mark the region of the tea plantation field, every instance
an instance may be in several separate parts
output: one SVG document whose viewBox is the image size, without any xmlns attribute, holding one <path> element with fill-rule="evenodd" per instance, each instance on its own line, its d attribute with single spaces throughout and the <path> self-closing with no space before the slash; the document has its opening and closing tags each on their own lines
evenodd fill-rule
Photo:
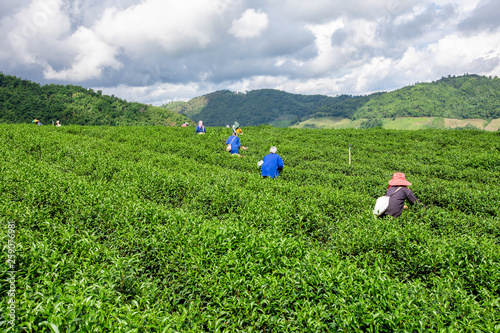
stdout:
<svg viewBox="0 0 500 333">
<path fill-rule="evenodd" d="M 245 128 L 240 140 L 248 148 L 243 158 L 231 157 L 223 144 L 230 133 L 227 128 L 208 128 L 208 134 L 196 136 L 193 128 L 137 127 L 105 127 L 0 125 L 0 155 L 1 279 L 0 326 L 3 332 L 436 332 L 500 332 L 500 132 L 427 130 L 418 131 L 281 129 L 263 126 Z M 412 206 L 398 218 L 373 219 L 372 211 L 376 198 L 384 194 L 393 172 L 405 172 L 416 196 L 426 205 Z M 277 180 L 262 179 L 256 164 L 275 144 L 286 165 Z M 350 143 L 353 163 L 349 166 L 348 149 Z"/>
</svg>

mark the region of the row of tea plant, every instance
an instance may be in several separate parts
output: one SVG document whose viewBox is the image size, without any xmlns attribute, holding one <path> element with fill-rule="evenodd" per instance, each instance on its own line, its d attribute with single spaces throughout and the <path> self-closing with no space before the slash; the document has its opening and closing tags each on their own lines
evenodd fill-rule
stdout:
<svg viewBox="0 0 500 333">
<path fill-rule="evenodd" d="M 9 324 L 10 267 L 4 263 L 1 272 L 0 324 L 5 332 L 225 332 L 276 331 L 347 332 L 500 332 L 500 134 L 474 131 L 307 130 L 279 129 L 266 126 L 242 128 L 241 143 L 249 148 L 241 158 L 230 156 L 225 150 L 225 141 L 231 133 L 227 128 L 208 128 L 207 135 L 195 135 L 193 128 L 139 127 L 105 127 L 0 125 L 0 195 L 2 263 L 8 262 L 8 225 L 15 226 L 15 327 Z M 426 205 L 411 206 L 400 218 L 375 219 L 371 212 L 377 197 L 384 194 L 393 172 L 405 172 L 416 196 Z M 256 162 L 264 157 L 274 144 L 286 165 L 276 180 L 261 178 Z"/>
</svg>

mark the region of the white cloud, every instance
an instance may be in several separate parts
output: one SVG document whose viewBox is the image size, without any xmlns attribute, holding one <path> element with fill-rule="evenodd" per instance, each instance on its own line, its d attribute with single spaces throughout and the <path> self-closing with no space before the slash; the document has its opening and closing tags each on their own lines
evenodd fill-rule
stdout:
<svg viewBox="0 0 500 333">
<path fill-rule="evenodd" d="M 109 43 L 121 47 L 127 55 L 138 57 L 153 53 L 164 52 L 170 54 L 176 54 L 203 49 L 215 38 L 217 29 L 221 23 L 220 19 L 221 11 L 225 7 L 216 3 L 221 1 L 200 0 L 194 1 L 178 1 L 147 0 L 121 11 L 111 7 L 104 12 L 103 16 L 94 27 L 95 31 Z"/>
<path fill-rule="evenodd" d="M 72 81 L 82 81 L 101 77 L 103 68 L 110 67 L 114 69 L 119 69 L 122 64 L 116 60 L 117 51 L 116 47 L 111 46 L 103 41 L 92 31 L 86 28 L 81 27 L 70 37 L 66 45 L 75 51 L 76 54 L 73 60 L 70 68 L 65 69 L 58 71 L 54 70 L 49 64 L 43 73 L 47 79 L 52 79 Z"/>
<path fill-rule="evenodd" d="M 347 76 L 349 78 L 354 79 L 353 91 L 359 94 L 368 91 L 370 91 L 372 86 L 377 82 L 391 74 L 391 68 L 393 64 L 393 60 L 382 57 L 375 57 L 366 64 L 356 69 L 354 73 Z"/>
<path fill-rule="evenodd" d="M 61 9 L 62 4 L 62 0 L 33 0 L 26 8 L 22 8 L 11 15 L 2 17 L 0 23 L 0 31 L 4 37 L 2 40 L 2 48 L 6 48 L 10 50 L 9 55 L 9 59 L 1 59 L 4 60 L 19 61 L 24 64 L 30 64 L 35 63 L 43 65 L 53 57 L 53 53 L 58 50 L 57 40 L 70 30 L 70 22 L 64 13 Z"/>
<path fill-rule="evenodd" d="M 493 64 L 490 68 L 483 68 L 479 72 L 478 70 L 472 71 L 468 69 L 479 60 L 491 60 L 500 59 L 500 33 L 483 33 L 470 37 L 465 37 L 454 34 L 448 35 L 436 42 L 429 45 L 423 49 L 409 48 L 397 65 L 398 70 L 406 72 L 408 71 L 417 74 L 421 77 L 423 72 L 430 76 L 433 72 L 437 76 L 452 73 L 463 73 L 467 72 L 484 75 L 500 75 L 499 67 Z"/>
<path fill-rule="evenodd" d="M 231 27 L 228 32 L 238 38 L 252 38 L 260 36 L 263 31 L 265 31 L 268 26 L 269 22 L 267 14 L 261 12 L 254 9 L 247 9 L 242 15 L 239 19 L 234 20 Z"/>
<path fill-rule="evenodd" d="M 95 90 L 101 90 L 104 94 L 117 96 L 128 101 L 140 101 L 144 103 L 151 104 L 158 106 L 174 101 L 187 101 L 204 88 L 195 82 L 189 82 L 191 83 L 183 84 L 158 83 L 148 86 L 141 86 L 137 87 L 121 84 L 115 87 L 96 87 Z M 209 88 L 202 90 L 205 94 L 214 91 Z"/>
<path fill-rule="evenodd" d="M 404 14 L 399 16 L 394 19 L 394 23 L 396 26 L 410 22 L 414 20 L 416 16 L 420 15 L 426 11 L 427 5 L 423 4 L 421 5 L 415 6 L 411 12 L 404 13 Z"/>
<path fill-rule="evenodd" d="M 76 0 L 71 2 L 60 0 L 6 0 L 0 4 L 0 59 L 3 73 L 17 75 L 37 82 L 80 83 L 87 87 L 95 87 L 123 98 L 157 104 L 170 100 L 184 100 L 217 90 L 228 89 L 239 91 L 264 88 L 274 88 L 302 94 L 362 94 L 375 91 L 395 89 L 411 83 L 435 80 L 442 76 L 470 73 L 500 76 L 500 32 L 493 13 L 499 8 L 495 0 L 354 0 L 349 2 L 338 0 L 272 0 L 191 0 L 187 2 L 171 0 Z"/>
<path fill-rule="evenodd" d="M 310 25 L 306 27 L 312 31 L 316 38 L 317 57 L 314 59 L 310 65 L 311 69 L 317 72 L 321 72 L 329 69 L 335 63 L 338 56 L 336 49 L 332 47 L 331 36 L 336 30 L 344 28 L 344 24 L 341 18 L 334 21 L 330 22 L 326 24 L 318 25 Z"/>
<path fill-rule="evenodd" d="M 311 0 L 307 1 L 299 0 L 276 0 L 275 5 L 283 10 L 284 15 L 288 16 L 292 19 L 310 22 L 322 23 L 347 15 L 353 18 L 361 18 L 375 20 L 380 22 L 389 20 L 417 4 L 421 3 L 421 1 L 415 0 L 353 0 L 349 1 L 341 0 Z"/>
</svg>

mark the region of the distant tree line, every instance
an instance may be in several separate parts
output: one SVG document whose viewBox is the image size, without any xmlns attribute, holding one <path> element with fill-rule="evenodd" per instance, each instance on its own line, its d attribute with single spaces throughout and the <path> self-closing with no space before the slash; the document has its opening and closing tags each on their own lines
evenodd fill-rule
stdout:
<svg viewBox="0 0 500 333">
<path fill-rule="evenodd" d="M 53 84 L 43 85 L 8 75 L 0 74 L 0 123 L 27 123 L 32 121 L 36 118 L 45 124 L 58 120 L 63 124 L 90 125 L 109 125 L 113 126 L 126 125 L 158 125 L 175 126 L 189 120 L 184 116 L 163 108 L 134 102 L 128 102 L 113 95 L 103 95 L 102 92 L 73 85 L 59 85 Z"/>
<path fill-rule="evenodd" d="M 197 97 L 187 102 L 175 102 L 159 107 L 133 102 L 128 102 L 113 95 L 103 95 L 102 92 L 73 85 L 43 85 L 0 73 L 0 123 L 22 123 L 31 122 L 35 118 L 47 123 L 58 120 L 65 124 L 92 125 L 156 125 L 177 126 L 187 121 L 191 122 L 201 120 L 208 126 L 225 126 L 236 121 L 245 126 L 255 126 L 266 124 L 285 127 L 315 117 L 335 117 L 370 120 L 363 123 L 362 127 L 378 127 L 381 123 L 380 119 L 403 117 L 436 117 L 462 119 L 479 118 L 488 120 L 500 117 L 500 79 L 472 74 L 443 77 L 439 80 L 429 83 L 419 83 L 390 92 L 380 92 L 363 96 L 340 95 L 335 97 L 320 95 L 306 95 L 294 94 L 272 89 L 263 89 L 239 93 L 223 90 Z"/>
</svg>

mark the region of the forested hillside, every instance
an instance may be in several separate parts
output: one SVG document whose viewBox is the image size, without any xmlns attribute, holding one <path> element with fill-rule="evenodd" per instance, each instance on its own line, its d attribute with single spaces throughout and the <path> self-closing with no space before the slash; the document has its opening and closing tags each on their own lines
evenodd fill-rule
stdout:
<svg viewBox="0 0 500 333">
<path fill-rule="evenodd" d="M 184 116 L 166 109 L 134 102 L 128 102 L 115 96 L 103 95 L 101 91 L 96 91 L 78 86 L 70 85 L 43 85 L 0 73 L 0 123 L 27 123 L 36 118 L 45 124 L 58 120 L 67 125 L 71 124 L 84 125 L 158 125 L 175 126 L 189 120 Z"/>
<path fill-rule="evenodd" d="M 226 90 L 214 92 L 194 99 L 188 102 L 180 102 L 170 103 L 163 106 L 187 116 L 194 120 L 202 119 L 208 126 L 222 126 L 237 121 L 248 126 L 256 126 L 262 124 L 270 124 L 281 127 L 286 127 L 294 123 L 313 117 L 323 117 L 327 116 L 351 118 L 356 110 L 380 93 L 367 96 L 355 96 L 343 95 L 336 97 L 331 97 L 320 95 L 299 95 L 271 89 L 262 89 L 247 92 L 246 94 L 230 92 Z"/>
<path fill-rule="evenodd" d="M 440 117 L 460 119 L 478 118 L 483 119 L 500 118 L 500 79 L 475 75 L 466 75 L 458 77 L 444 77 L 437 81 L 430 83 L 420 83 L 372 98 L 354 114 L 354 119 L 365 118 L 424 117 Z"/>
<path fill-rule="evenodd" d="M 128 102 L 117 97 L 104 95 L 99 91 L 72 85 L 43 85 L 0 73 L 0 123 L 26 123 L 38 118 L 45 124 L 58 120 L 64 124 L 93 125 L 156 125 L 177 126 L 186 121 L 194 121 L 203 120 L 207 126 L 224 126 L 237 121 L 246 126 L 257 126 L 263 124 L 270 124 L 277 127 L 287 127 L 316 119 L 336 118 L 362 121 L 361 126 L 370 127 L 384 123 L 383 119 L 389 120 L 404 117 L 430 117 L 460 119 L 481 119 L 490 120 L 500 118 L 500 79 L 475 75 L 466 75 L 458 77 L 444 77 L 437 81 L 429 83 L 419 83 L 390 92 L 380 92 L 364 96 L 341 95 L 336 97 L 320 95 L 299 95 L 271 89 L 256 90 L 245 93 L 237 93 L 226 90 L 218 91 L 195 98 L 187 102 L 173 102 L 159 107 L 133 102 Z"/>
<path fill-rule="evenodd" d="M 188 102 L 171 103 L 163 106 L 187 116 L 195 121 L 202 118 L 208 126 L 223 126 L 236 120 L 246 126 L 265 124 L 286 127 L 313 118 L 336 117 L 351 119 L 394 119 L 398 117 L 436 117 L 460 119 L 480 118 L 489 120 L 500 117 L 500 79 L 469 74 L 460 77 L 450 76 L 431 83 L 419 83 L 386 93 L 380 92 L 365 96 L 354 96 L 344 95 L 333 97 L 318 95 L 311 96 L 292 94 L 277 90 L 267 89 L 250 91 L 244 94 L 227 91 L 219 91 L 196 98 Z"/>
</svg>

